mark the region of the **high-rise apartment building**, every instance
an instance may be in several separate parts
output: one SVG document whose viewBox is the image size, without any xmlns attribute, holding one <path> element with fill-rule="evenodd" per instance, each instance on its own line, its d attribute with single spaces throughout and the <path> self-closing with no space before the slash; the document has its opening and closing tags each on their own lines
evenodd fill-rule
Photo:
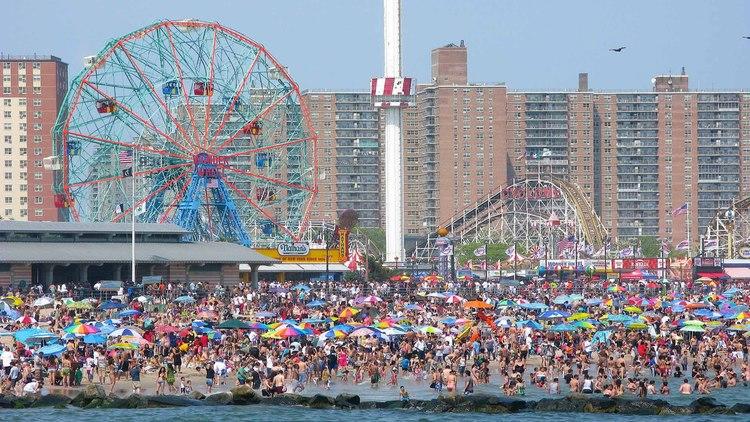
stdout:
<svg viewBox="0 0 750 422">
<path fill-rule="evenodd" d="M 68 87 L 68 65 L 55 56 L 33 56 L 0 56 L 0 66 L 2 70 L 2 92 L 0 96 L 0 132 L 2 139 L 2 153 L 0 160 L 2 171 L 2 200 L 0 204 L 0 218 L 17 220 L 43 220 L 56 221 L 60 217 L 54 203 L 53 176 L 52 171 L 43 168 L 43 158 L 53 155 L 52 130 L 60 107 Z"/>
<path fill-rule="evenodd" d="M 313 125 L 318 134 L 319 193 L 310 216 L 313 221 L 335 221 L 337 214 L 346 209 L 358 210 L 360 225 L 364 227 L 379 227 L 381 223 L 381 182 L 379 112 L 372 106 L 370 93 L 362 92 L 330 92 L 310 91 L 303 94 L 309 107 Z"/>
</svg>

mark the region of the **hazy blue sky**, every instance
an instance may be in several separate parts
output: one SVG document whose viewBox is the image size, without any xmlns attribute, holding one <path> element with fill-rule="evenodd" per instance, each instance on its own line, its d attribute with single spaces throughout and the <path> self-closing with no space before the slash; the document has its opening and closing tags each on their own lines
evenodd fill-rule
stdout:
<svg viewBox="0 0 750 422">
<path fill-rule="evenodd" d="M 750 34 L 750 0 L 597 0 L 579 1 L 403 0 L 402 33 L 404 72 L 422 81 L 429 80 L 429 49 L 464 39 L 469 47 L 469 79 L 474 82 L 506 82 L 511 89 L 575 89 L 578 71 L 588 71 L 592 89 L 649 89 L 652 75 L 678 71 L 685 65 L 694 89 L 750 89 L 750 41 L 740 37 Z M 3 23 L 0 27 L 0 50 L 5 54 L 37 53 L 58 55 L 71 65 L 71 77 L 81 69 L 81 57 L 98 52 L 107 41 L 157 20 L 192 18 L 221 22 L 264 44 L 289 69 L 302 88 L 367 88 L 368 79 L 382 72 L 382 2 L 378 0 L 270 0 L 260 1 L 194 0 L 22 1 L 4 0 L 2 6 Z M 622 55 L 608 52 L 608 48 L 623 45 L 628 47 Z"/>
</svg>

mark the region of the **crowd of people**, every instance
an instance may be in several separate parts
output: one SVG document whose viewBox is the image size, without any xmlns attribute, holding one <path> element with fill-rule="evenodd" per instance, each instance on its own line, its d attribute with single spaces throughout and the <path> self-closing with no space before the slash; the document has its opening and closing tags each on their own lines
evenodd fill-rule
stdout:
<svg viewBox="0 0 750 422">
<path fill-rule="evenodd" d="M 544 394 L 597 394 L 611 397 L 706 394 L 718 389 L 747 387 L 750 382 L 748 359 L 748 292 L 727 281 L 683 291 L 670 284 L 646 289 L 642 283 L 586 282 L 559 285 L 538 278 L 514 287 L 479 281 L 448 282 L 434 275 L 428 280 L 321 283 L 305 282 L 261 282 L 257 289 L 242 284 L 196 298 L 189 288 L 162 284 L 146 295 L 122 292 L 118 299 L 72 300 L 64 297 L 65 290 L 36 288 L 26 294 L 10 293 L 0 302 L 0 339 L 2 343 L 0 385 L 3 394 L 36 394 L 53 389 L 72 390 L 87 384 L 100 384 L 113 394 L 209 394 L 245 384 L 265 395 L 359 388 L 393 389 L 393 396 L 407 402 L 416 390 L 442 394 L 471 394 L 478 390 L 522 397 L 532 389 Z"/>
</svg>

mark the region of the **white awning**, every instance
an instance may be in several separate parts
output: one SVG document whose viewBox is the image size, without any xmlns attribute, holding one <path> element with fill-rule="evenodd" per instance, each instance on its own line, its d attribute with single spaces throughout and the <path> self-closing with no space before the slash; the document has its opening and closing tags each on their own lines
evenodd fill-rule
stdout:
<svg viewBox="0 0 750 422">
<path fill-rule="evenodd" d="M 727 275 L 733 279 L 737 279 L 750 280 L 750 268 L 742 268 L 724 267 L 724 271 Z"/>
<path fill-rule="evenodd" d="M 261 273 L 279 273 L 277 272 L 302 273 L 306 272 L 313 273 L 322 273 L 326 271 L 326 264 L 308 263 L 292 264 L 294 263 L 281 263 L 276 264 L 260 266 L 258 271 Z M 345 265 L 338 263 L 330 263 L 328 266 L 328 271 L 332 273 L 337 273 L 349 271 L 349 270 Z M 251 267 L 246 264 L 240 264 L 239 268 L 240 272 L 251 272 Z"/>
</svg>

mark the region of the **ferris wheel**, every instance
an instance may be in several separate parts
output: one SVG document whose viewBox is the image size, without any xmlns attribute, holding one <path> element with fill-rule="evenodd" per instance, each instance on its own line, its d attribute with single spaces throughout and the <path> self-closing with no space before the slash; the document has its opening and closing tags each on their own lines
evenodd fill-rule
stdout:
<svg viewBox="0 0 750 422">
<path fill-rule="evenodd" d="M 188 21 L 161 21 L 109 42 L 99 54 L 86 59 L 86 68 L 77 76 L 66 96 L 55 127 L 56 165 L 61 171 L 54 203 L 73 221 L 122 222 L 174 222 L 190 231 L 195 240 L 219 240 L 258 245 L 284 239 L 297 240 L 304 229 L 317 188 L 316 136 L 297 84 L 264 46 L 231 29 L 212 22 Z"/>
</svg>

